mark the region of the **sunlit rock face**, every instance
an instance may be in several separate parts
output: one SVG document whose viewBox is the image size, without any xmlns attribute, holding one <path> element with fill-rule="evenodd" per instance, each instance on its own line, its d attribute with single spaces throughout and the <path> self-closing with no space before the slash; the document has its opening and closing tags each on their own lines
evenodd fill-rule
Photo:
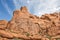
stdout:
<svg viewBox="0 0 60 40">
<path fill-rule="evenodd" d="M 0 20 L 0 29 L 5 29 L 7 27 L 7 23 L 9 23 L 5 20 Z"/>
<path fill-rule="evenodd" d="M 54 39 L 60 38 L 60 13 L 58 12 L 59 13 L 55 12 L 56 13 L 42 15 L 41 17 L 38 17 L 29 13 L 27 8 L 24 6 L 23 8 L 22 6 L 20 10 L 16 10 L 13 12 L 13 16 L 11 20 L 8 22 L 4 20 L 1 20 L 0 23 L 0 40 L 51 40 L 49 39 L 54 40 L 56 40 Z"/>
</svg>

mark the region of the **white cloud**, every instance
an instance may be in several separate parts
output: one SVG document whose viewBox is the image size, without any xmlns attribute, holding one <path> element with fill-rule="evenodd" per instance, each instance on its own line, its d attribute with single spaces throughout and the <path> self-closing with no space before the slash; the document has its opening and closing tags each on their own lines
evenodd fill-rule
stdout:
<svg viewBox="0 0 60 40">
<path fill-rule="evenodd" d="M 28 0 L 27 2 L 29 5 L 30 1 Z"/>
<path fill-rule="evenodd" d="M 34 12 L 37 13 L 37 12 L 40 13 L 48 13 L 56 11 L 56 6 L 57 8 L 56 1 L 57 0 L 47 0 L 45 1 L 39 1 L 42 2 L 38 5 L 37 6 L 35 9 L 36 12 Z M 37 8 L 37 9 L 36 10 L 36 8 Z"/>
<path fill-rule="evenodd" d="M 18 0 L 13 0 L 14 6 L 15 4 L 16 9 L 20 7 Z"/>
<path fill-rule="evenodd" d="M 24 2 L 25 4 L 25 1 L 23 0 L 13 0 L 14 6 L 15 4 L 15 9 L 18 9 L 23 5 Z M 22 5 L 20 4 L 22 3 Z"/>
<path fill-rule="evenodd" d="M 29 10 L 32 10 L 35 15 L 41 15 L 46 13 L 52 13 L 52 12 L 56 12 L 57 11 L 60 10 L 60 6 L 59 3 L 60 3 L 60 0 L 13 0 L 14 3 L 17 10 L 17 8 L 20 8 L 23 5 L 24 6 L 26 5 L 28 7 Z M 26 4 L 26 3 L 28 3 Z M 58 7 L 59 6 L 59 7 Z M 32 7 L 33 7 L 33 8 Z"/>
<path fill-rule="evenodd" d="M 2 0 L 1 1 L 1 2 L 5 9 L 7 10 L 10 15 L 11 16 L 12 16 L 12 12 L 8 5 L 7 4 L 7 3 Z"/>
</svg>

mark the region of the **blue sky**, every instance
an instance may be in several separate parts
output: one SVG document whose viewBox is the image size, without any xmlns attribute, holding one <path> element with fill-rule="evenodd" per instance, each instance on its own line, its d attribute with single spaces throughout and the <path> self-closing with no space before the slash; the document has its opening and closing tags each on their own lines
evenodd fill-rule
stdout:
<svg viewBox="0 0 60 40">
<path fill-rule="evenodd" d="M 9 20 L 7 21 L 11 20 L 11 19 L 13 15 L 13 11 L 17 9 L 20 9 L 21 6 L 26 6 L 30 12 L 30 13 L 35 15 L 40 16 L 46 13 L 50 13 L 60 11 L 60 0 L 0 0 L 0 20 Z"/>
</svg>

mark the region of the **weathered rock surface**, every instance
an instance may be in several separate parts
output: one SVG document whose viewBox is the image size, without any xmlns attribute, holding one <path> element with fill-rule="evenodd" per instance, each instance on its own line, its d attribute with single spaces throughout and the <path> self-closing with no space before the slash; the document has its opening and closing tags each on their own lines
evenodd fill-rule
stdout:
<svg viewBox="0 0 60 40">
<path fill-rule="evenodd" d="M 4 20 L 0 20 L 0 29 L 4 29 L 8 26 L 7 25 L 8 22 Z"/>
<path fill-rule="evenodd" d="M 26 7 L 21 7 L 21 9 L 19 10 L 14 11 L 13 14 L 12 20 L 11 20 L 8 22 L 4 20 L 0 20 L 0 40 L 56 40 L 56 39 L 60 38 L 59 34 L 60 36 L 60 13 L 47 14 L 43 15 L 40 17 L 38 17 L 29 13 Z"/>
</svg>

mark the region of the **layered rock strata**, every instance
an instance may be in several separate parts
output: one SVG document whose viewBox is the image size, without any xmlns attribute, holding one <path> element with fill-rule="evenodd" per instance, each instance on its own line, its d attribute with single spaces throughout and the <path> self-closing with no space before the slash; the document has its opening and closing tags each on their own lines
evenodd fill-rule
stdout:
<svg viewBox="0 0 60 40">
<path fill-rule="evenodd" d="M 60 40 L 60 13 L 58 12 L 59 13 L 55 12 L 56 13 L 42 15 L 41 17 L 38 17 L 29 13 L 26 7 L 24 6 L 23 8 L 22 6 L 20 10 L 17 10 L 13 12 L 13 16 L 11 20 L 9 22 L 5 20 L 0 20 L 0 40 Z"/>
</svg>

